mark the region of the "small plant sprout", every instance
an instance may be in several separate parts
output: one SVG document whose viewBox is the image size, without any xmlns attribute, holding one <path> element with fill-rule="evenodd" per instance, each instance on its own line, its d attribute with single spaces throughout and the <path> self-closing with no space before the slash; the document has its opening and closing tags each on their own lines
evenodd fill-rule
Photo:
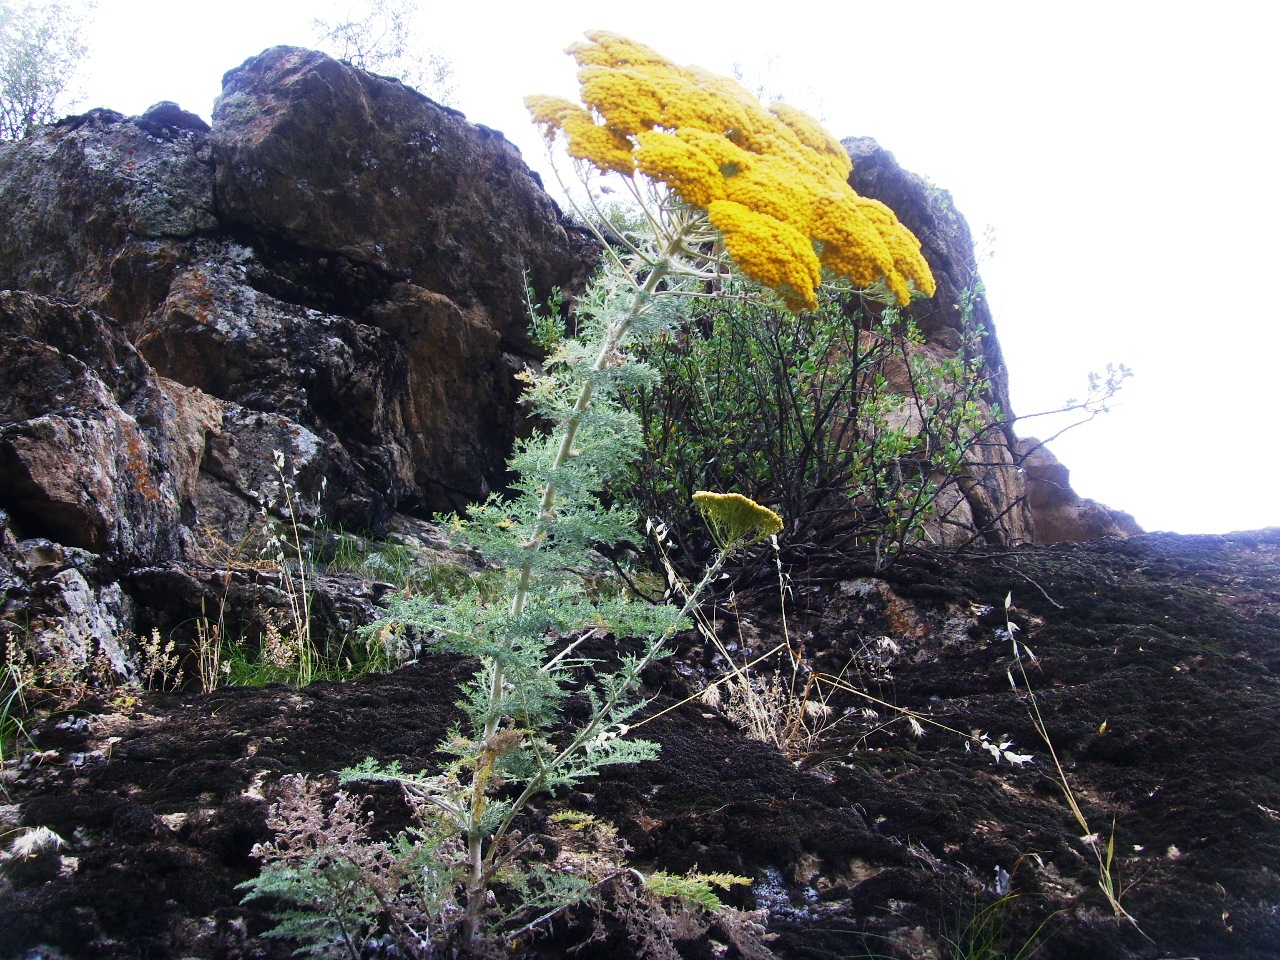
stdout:
<svg viewBox="0 0 1280 960">
<path fill-rule="evenodd" d="M 1012 593 L 1006 596 L 1004 603 L 1006 625 L 1003 632 L 1011 641 L 1013 652 L 1013 664 L 1007 672 L 1011 685 L 1024 698 L 1032 725 L 1044 743 L 1054 766 L 1056 782 L 1078 826 L 1084 831 L 1081 841 L 1092 853 L 1096 861 L 1099 879 L 1099 888 L 1103 893 L 1116 918 L 1126 920 L 1145 937 L 1135 918 L 1120 904 L 1124 890 L 1116 874 L 1115 855 L 1116 825 L 1113 817 L 1111 834 L 1104 845 L 1099 833 L 1092 830 L 1054 746 L 1039 707 L 1038 700 L 1028 678 L 1025 663 L 1032 658 L 1028 649 L 1016 639 L 1017 627 L 1010 619 L 1013 608 Z M 985 744 L 986 749 L 991 750 L 995 745 Z"/>
<path fill-rule="evenodd" d="M 181 685 L 182 675 L 176 642 L 172 638 L 165 640 L 156 627 L 149 634 L 139 640 L 140 671 L 147 687 L 153 689 L 176 689 Z"/>
</svg>

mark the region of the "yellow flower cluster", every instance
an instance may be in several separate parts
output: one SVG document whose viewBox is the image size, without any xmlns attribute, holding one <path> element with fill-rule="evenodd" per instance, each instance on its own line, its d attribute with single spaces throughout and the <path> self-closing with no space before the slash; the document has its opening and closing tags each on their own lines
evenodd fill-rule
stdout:
<svg viewBox="0 0 1280 960">
<path fill-rule="evenodd" d="M 718 546 L 726 550 L 739 546 L 747 546 L 761 541 L 780 532 L 784 525 L 782 518 L 772 510 L 740 494 L 735 493 L 723 494 L 706 491 L 698 491 L 693 494 L 693 501 L 702 514 Z"/>
<path fill-rule="evenodd" d="M 776 290 L 791 309 L 813 308 L 823 267 L 864 287 L 883 279 L 902 304 L 908 303 L 913 288 L 929 296 L 935 284 L 917 240 L 884 204 L 857 195 L 847 183 L 853 166 L 840 143 L 813 118 L 788 104 L 774 104 L 766 110 L 741 84 L 698 68 L 677 66 L 646 46 L 609 32 L 597 31 L 567 50 L 578 63 L 583 106 L 563 98 L 534 96 L 524 102 L 549 139 L 563 133 L 571 156 L 629 177 L 638 172 L 665 185 L 688 204 L 706 210 L 710 222 L 723 234 L 727 251 L 745 275 Z"/>
</svg>

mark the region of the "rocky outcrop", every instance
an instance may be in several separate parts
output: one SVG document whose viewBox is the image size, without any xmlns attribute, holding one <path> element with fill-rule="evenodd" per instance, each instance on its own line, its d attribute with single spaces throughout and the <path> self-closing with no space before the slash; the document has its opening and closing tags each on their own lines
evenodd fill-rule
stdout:
<svg viewBox="0 0 1280 960">
<path fill-rule="evenodd" d="M 312 51 L 277 47 L 228 74 L 214 110 L 213 150 L 219 219 L 227 228 L 244 230 L 273 248 L 284 281 L 307 284 L 307 269 L 407 283 L 447 297 L 465 311 L 478 307 L 508 349 L 527 344 L 526 284 L 544 291 L 583 270 L 583 245 L 568 232 L 514 148 L 499 133 L 468 123 L 460 113 L 437 105 L 403 85 L 351 68 Z M 372 292 L 367 281 L 352 283 L 346 294 L 366 307 Z M 310 252 L 327 257 L 315 262 Z"/>
<path fill-rule="evenodd" d="M 404 512 L 459 505 L 498 484 L 516 426 L 514 370 L 533 356 L 524 331 L 524 289 L 580 284 L 595 257 L 507 143 L 405 88 L 306 51 L 279 47 L 230 73 L 211 127 L 167 102 L 134 119 L 98 109 L 0 149 L 0 366 L 0 651 L 142 682 L 137 636 L 178 640 L 190 687 L 215 685 L 201 642 L 251 650 L 299 600 L 298 568 L 306 569 L 306 640 L 329 666 L 341 664 L 393 585 L 318 562 L 352 540 L 322 524 L 397 530 L 411 567 L 457 553 Z M 1276 938 L 1280 756 L 1273 744 L 1280 648 L 1280 532 L 1216 538 L 1142 537 L 1038 548 L 909 555 L 887 571 L 842 555 L 793 570 L 786 591 L 740 570 L 726 635 L 745 659 L 793 639 L 779 666 L 841 681 L 802 706 L 790 758 L 734 729 L 731 705 L 701 695 L 723 667 L 700 634 L 684 634 L 643 674 L 649 696 L 669 699 L 644 733 L 663 744 L 662 762 L 611 767 L 605 776 L 527 811 L 532 829 L 557 806 L 614 825 L 641 865 L 678 874 L 697 868 L 749 877 L 727 897 L 757 911 L 777 957 L 866 954 L 936 955 L 993 916 L 1013 951 L 1043 945 L 1046 958 L 1273 957 Z M 457 721 L 456 699 L 475 662 L 424 647 L 417 664 L 344 682 L 86 699 L 32 722 L 18 762 L 0 764 L 0 836 L 51 830 L 68 845 L 36 863 L 8 839 L 0 853 L 0 957 L 287 956 L 294 946 L 266 936 L 268 902 L 243 900 L 241 884 L 257 872 L 252 843 L 267 837 L 265 794 L 289 771 L 325 778 L 371 754 L 421 770 Z M 1037 444 L 1000 429 L 970 455 L 970 471 L 946 491 L 939 539 L 1015 543 L 1129 535 L 1133 519 L 1075 496 L 1066 469 Z M 986 409 L 1009 414 L 1004 367 L 983 301 L 970 304 L 985 332 L 973 345 L 956 310 L 976 275 L 966 227 L 947 200 L 869 141 L 849 141 L 860 192 L 887 200 L 924 242 L 940 295 L 913 308 L 935 358 L 975 349 L 991 382 Z M 633 957 L 636 943 L 587 913 L 563 915 L 531 950 Z M 1144 930 L 1109 914 L 1096 867 L 1109 824 L 1124 901 Z M 1034 702 L 1009 691 L 1013 629 L 1036 652 Z M 408 808 L 396 790 L 368 797 L 379 830 L 402 824 Z M 573 640 L 585 662 L 619 654 L 602 629 Z M 306 541 L 316 554 L 286 545 L 263 557 L 263 526 Z M 726 953 L 718 931 L 688 945 L 690 956 Z M 1067 785 L 1093 826 L 1084 829 L 1061 800 Z"/>
<path fill-rule="evenodd" d="M 211 129 L 173 104 L 163 102 L 137 119 L 98 109 L 0 149 L 0 207 L 14 226 L 0 241 L 0 286 L 74 300 L 120 323 L 159 375 L 224 402 L 287 421 L 294 437 L 313 436 L 329 467 L 324 507 L 333 522 L 376 528 L 394 509 L 457 507 L 500 483 L 514 431 L 515 372 L 532 352 L 526 336 L 526 284 L 541 292 L 582 283 L 596 252 L 562 217 L 514 148 L 499 136 L 405 87 L 305 50 L 276 47 L 228 74 Z"/>
<path fill-rule="evenodd" d="M 1023 465 L 1025 453 L 1043 446 L 1022 444 L 1016 436 L 1006 368 L 988 304 L 982 289 L 972 238 L 966 219 L 956 210 L 950 194 L 899 166 L 893 155 L 868 136 L 842 140 L 855 166 L 849 181 L 859 194 L 885 202 L 918 238 L 938 286 L 935 295 L 908 308 L 927 341 L 922 348 L 934 358 L 975 349 L 982 360 L 982 374 L 990 385 L 985 397 L 986 417 L 997 425 L 966 453 L 967 468 L 953 488 L 942 492 L 940 516 L 931 533 L 942 543 L 964 543 L 977 537 L 991 544 L 1051 543 L 1141 532 L 1133 520 L 1107 520 L 1114 512 L 1089 500 L 1073 522 L 1068 520 L 1061 504 L 1082 502 L 1062 476 L 1054 479 L 1057 491 L 1051 494 Z"/>
<path fill-rule="evenodd" d="M 0 330 L 0 521 L 7 567 L 3 601 L 19 621 L 56 624 L 71 616 L 66 601 L 39 587 L 40 576 L 80 576 L 79 607 L 116 611 L 97 633 L 121 636 L 133 627 L 131 600 L 116 581 L 128 572 L 136 593 L 148 579 L 133 572 L 201 562 L 260 533 L 264 508 L 303 523 L 379 530 L 399 511 L 455 509 L 501 485 L 517 426 L 515 373 L 534 356 L 527 335 L 527 287 L 537 296 L 582 285 L 599 252 L 561 214 L 509 142 L 396 82 L 370 75 L 311 51 L 276 47 L 227 74 L 211 127 L 171 102 L 160 103 L 138 118 L 96 109 L 0 147 L 0 207 L 9 226 L 0 237 L 0 290 Z M 294 496 L 287 508 L 272 498 L 287 481 Z M 109 585 L 121 602 L 96 596 Z"/>
<path fill-rule="evenodd" d="M 1094 500 L 1080 497 L 1070 486 L 1070 471 L 1037 438 L 1024 438 L 1017 443 L 1018 458 L 1024 473 L 1027 492 L 1027 502 L 1034 517 L 1037 542 L 1045 544 L 1088 541 L 1110 536 L 1128 537 L 1144 532 L 1130 514 L 1110 508 Z"/>
<path fill-rule="evenodd" d="M 303 49 L 271 48 L 227 74 L 210 125 L 167 101 L 134 118 L 99 108 L 0 147 L 0 290 L 0 380 L 0 529 L 10 621 L 90 624 L 81 633 L 122 636 L 139 624 L 181 622 L 179 611 L 158 615 L 157 584 L 182 582 L 188 608 L 217 596 L 227 559 L 261 547 L 264 511 L 290 523 L 378 531 L 406 512 L 456 509 L 500 486 L 518 422 L 516 372 L 535 355 L 527 336 L 527 286 L 537 296 L 582 285 L 599 252 L 560 212 L 509 142 L 402 85 Z M 991 384 L 987 409 L 1009 414 L 1003 360 L 981 295 L 960 306 L 977 277 L 968 229 L 945 195 L 901 168 L 873 140 L 847 140 L 859 192 L 885 200 L 919 237 L 939 283 L 939 296 L 913 307 L 929 351 L 941 357 L 978 346 Z M 1001 544 L 1125 532 L 1125 524 L 1094 522 L 1097 511 L 1071 506 L 1065 480 L 1024 476 L 1012 430 L 996 430 L 971 450 L 966 474 L 944 492 L 934 538 L 947 544 L 981 538 Z M 77 581 L 63 590 L 39 586 L 58 578 Z M 981 338 L 967 337 L 966 323 L 983 327 Z"/>
</svg>

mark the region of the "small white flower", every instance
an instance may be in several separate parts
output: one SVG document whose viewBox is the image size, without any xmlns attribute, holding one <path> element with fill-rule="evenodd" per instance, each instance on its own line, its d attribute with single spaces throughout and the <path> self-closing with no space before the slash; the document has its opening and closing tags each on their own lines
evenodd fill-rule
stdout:
<svg viewBox="0 0 1280 960">
<path fill-rule="evenodd" d="M 14 840 L 10 848 L 10 856 L 15 859 L 24 859 L 40 855 L 47 852 L 56 851 L 66 846 L 66 842 L 55 832 L 46 827 L 40 826 L 29 830 Z"/>
</svg>

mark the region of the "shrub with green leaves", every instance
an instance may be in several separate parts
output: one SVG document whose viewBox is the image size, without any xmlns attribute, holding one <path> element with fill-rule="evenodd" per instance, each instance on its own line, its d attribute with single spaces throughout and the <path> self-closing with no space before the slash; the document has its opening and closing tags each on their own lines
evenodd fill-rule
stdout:
<svg viewBox="0 0 1280 960">
<path fill-rule="evenodd" d="M 872 309 L 857 295 L 827 291 L 817 311 L 797 313 L 743 295 L 699 302 L 688 323 L 645 347 L 644 356 L 660 376 L 625 393 L 622 401 L 642 422 L 647 453 L 615 492 L 666 523 L 687 557 L 704 558 L 710 546 L 700 531 L 690 496 L 697 490 L 734 490 L 760 502 L 776 505 L 787 521 L 790 550 L 866 543 L 882 561 L 925 538 L 930 526 L 946 521 L 945 506 L 959 499 L 942 495 L 970 469 L 965 456 L 990 431 L 999 411 L 988 413 L 979 401 L 989 389 L 976 348 L 981 331 L 971 326 L 959 354 L 940 358 L 927 348 L 913 320 L 894 309 Z"/>
</svg>

